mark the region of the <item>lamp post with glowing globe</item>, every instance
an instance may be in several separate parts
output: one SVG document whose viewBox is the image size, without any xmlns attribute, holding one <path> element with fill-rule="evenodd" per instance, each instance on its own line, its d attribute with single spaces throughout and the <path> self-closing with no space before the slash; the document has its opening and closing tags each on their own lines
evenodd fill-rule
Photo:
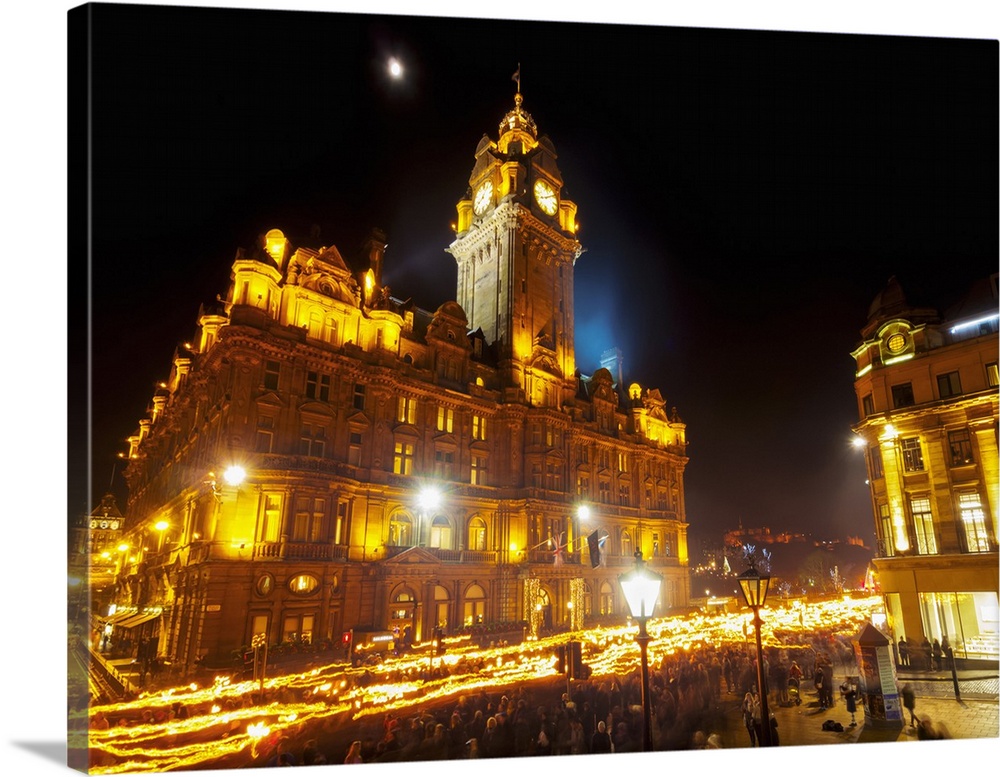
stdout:
<svg viewBox="0 0 1000 777">
<path fill-rule="evenodd" d="M 767 691 L 764 681 L 765 677 L 761 636 L 762 621 L 758 610 L 765 604 L 771 576 L 758 571 L 755 556 L 750 552 L 747 556 L 748 569 L 738 576 L 741 589 L 747 605 L 753 610 L 756 641 L 757 667 L 757 683 L 761 712 L 761 722 L 760 737 L 762 746 L 772 746 L 772 741 L 769 710 L 767 700 Z"/>
<path fill-rule="evenodd" d="M 635 564 L 634 568 L 620 575 L 618 579 L 632 618 L 638 621 L 639 632 L 635 639 L 640 646 L 641 662 L 642 739 L 642 751 L 647 752 L 652 750 L 649 677 L 648 664 L 648 645 L 650 638 L 646 628 L 646 622 L 651 615 L 659 597 L 662 576 L 648 569 L 642 558 L 642 552 L 638 549 L 635 553 Z"/>
</svg>

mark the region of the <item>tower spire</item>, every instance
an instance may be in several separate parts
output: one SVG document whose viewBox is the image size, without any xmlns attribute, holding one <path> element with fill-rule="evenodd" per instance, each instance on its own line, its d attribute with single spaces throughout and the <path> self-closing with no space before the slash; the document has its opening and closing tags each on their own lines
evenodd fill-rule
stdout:
<svg viewBox="0 0 1000 777">
<path fill-rule="evenodd" d="M 517 69 L 512 76 L 512 80 L 516 82 L 517 86 L 517 97 L 520 97 L 520 81 L 521 77 L 520 72 L 520 63 L 518 63 Z"/>
</svg>

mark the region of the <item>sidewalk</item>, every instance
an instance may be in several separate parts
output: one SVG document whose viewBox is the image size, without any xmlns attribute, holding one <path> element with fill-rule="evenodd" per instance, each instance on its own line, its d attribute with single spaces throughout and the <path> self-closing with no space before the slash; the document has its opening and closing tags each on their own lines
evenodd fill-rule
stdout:
<svg viewBox="0 0 1000 777">
<path fill-rule="evenodd" d="M 967 670 L 958 673 L 961 701 L 955 699 L 951 673 L 919 672 L 903 672 L 897 677 L 900 685 L 909 682 L 916 692 L 915 713 L 918 719 L 927 719 L 935 725 L 943 724 L 952 739 L 1000 738 L 1000 708 L 997 673 L 986 670 Z M 769 708 L 777 720 L 780 746 L 918 741 L 915 729 L 907 725 L 882 727 L 866 721 L 861 704 L 856 714 L 857 726 L 850 728 L 850 717 L 842 698 L 836 698 L 833 708 L 820 710 L 817 693 L 804 685 L 801 706 L 782 707 L 770 702 Z M 741 718 L 739 699 L 731 695 L 725 702 L 727 706 L 727 731 L 723 733 L 725 747 L 749 747 L 749 738 Z M 841 732 L 823 730 L 822 725 L 827 719 L 839 722 L 845 729 Z"/>
</svg>

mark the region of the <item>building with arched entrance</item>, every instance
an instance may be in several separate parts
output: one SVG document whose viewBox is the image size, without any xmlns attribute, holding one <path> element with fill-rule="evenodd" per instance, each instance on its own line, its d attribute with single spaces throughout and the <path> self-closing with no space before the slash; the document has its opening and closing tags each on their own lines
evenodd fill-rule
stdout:
<svg viewBox="0 0 1000 777">
<path fill-rule="evenodd" d="M 382 282 L 386 237 L 374 232 L 362 256 L 348 263 L 335 246 L 297 246 L 278 228 L 236 255 L 226 296 L 199 312 L 195 337 L 180 348 L 130 442 L 125 533 L 134 552 L 117 579 L 120 606 L 158 607 L 159 650 L 187 668 L 205 657 L 221 658 L 263 634 L 269 643 L 335 641 L 353 627 L 395 630 L 416 642 L 430 639 L 436 628 L 449 634 L 507 628 L 534 632 L 624 619 L 626 608 L 616 582 L 638 550 L 664 578 L 661 604 L 667 609 L 688 603 L 687 523 L 685 509 L 686 426 L 657 389 L 625 382 L 619 353 L 588 373 L 577 368 L 574 345 L 573 275 L 583 249 L 576 237 L 576 204 L 565 198 L 553 143 L 539 132 L 518 93 L 494 140 L 484 136 L 476 149 L 467 195 L 458 201 L 455 238 L 447 249 L 459 267 L 456 300 L 429 312 L 397 297 Z"/>
</svg>

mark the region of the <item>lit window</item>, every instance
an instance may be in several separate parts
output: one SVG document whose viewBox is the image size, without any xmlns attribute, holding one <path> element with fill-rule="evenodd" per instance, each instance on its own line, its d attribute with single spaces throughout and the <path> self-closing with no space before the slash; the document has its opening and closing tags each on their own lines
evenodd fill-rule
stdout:
<svg viewBox="0 0 1000 777">
<path fill-rule="evenodd" d="M 608 582 L 602 582 L 599 593 L 599 615 L 611 615 L 615 614 L 615 599 L 614 590 Z"/>
<path fill-rule="evenodd" d="M 414 444 L 405 442 L 395 442 L 394 454 L 393 473 L 401 475 L 411 475 L 414 453 Z"/>
<path fill-rule="evenodd" d="M 961 466 L 974 463 L 971 437 L 968 429 L 949 430 L 948 437 L 948 441 L 952 466 Z"/>
<path fill-rule="evenodd" d="M 284 642 L 307 644 L 311 643 L 313 634 L 314 622 L 315 619 L 313 615 L 305 615 L 301 616 L 288 616 L 284 618 L 283 623 L 282 638 Z"/>
<path fill-rule="evenodd" d="M 326 511 L 326 500 L 322 498 L 316 498 L 305 496 L 301 496 L 296 499 L 295 505 L 296 509 L 293 517 L 292 534 L 292 542 L 320 542 L 323 536 Z"/>
<path fill-rule="evenodd" d="M 991 549 L 986 528 L 985 513 L 978 493 L 959 493 L 959 506 L 962 523 L 964 530 L 965 541 L 968 552 L 987 552 Z"/>
<path fill-rule="evenodd" d="M 484 589 L 476 584 L 472 584 L 465 593 L 465 599 L 463 609 L 463 625 L 470 626 L 483 623 L 485 618 L 486 595 Z"/>
<path fill-rule="evenodd" d="M 278 542 L 281 518 L 281 497 L 273 494 L 266 494 L 264 502 L 264 517 L 263 524 L 261 528 L 260 541 L 265 542 Z"/>
<path fill-rule="evenodd" d="M 442 516 L 438 516 L 433 521 L 430 531 L 430 537 L 429 546 L 433 548 L 451 549 L 452 545 L 451 532 L 451 527 L 447 519 Z"/>
<path fill-rule="evenodd" d="M 885 503 L 879 503 L 880 536 L 879 540 L 880 546 L 880 555 L 885 556 L 891 556 L 895 555 L 893 536 L 894 532 L 889 505 Z"/>
<path fill-rule="evenodd" d="M 470 550 L 482 551 L 486 551 L 486 524 L 484 520 L 477 516 L 472 519 L 469 524 L 469 531 L 468 546 Z"/>
<path fill-rule="evenodd" d="M 905 471 L 910 472 L 924 471 L 924 465 L 919 438 L 914 437 L 902 439 L 902 449 Z"/>
<path fill-rule="evenodd" d="M 312 593 L 319 588 L 320 584 L 319 580 L 311 574 L 301 574 L 294 577 L 289 581 L 288 586 L 289 590 L 294 594 L 305 595 Z"/>
<path fill-rule="evenodd" d="M 437 425 L 437 431 L 450 433 L 453 431 L 454 415 L 454 409 L 438 406 Z"/>
<path fill-rule="evenodd" d="M 396 420 L 400 423 L 404 423 L 412 425 L 415 424 L 416 412 L 416 400 L 411 398 L 400 396 L 398 399 Z"/>
<path fill-rule="evenodd" d="M 473 454 L 471 460 L 471 468 L 470 483 L 473 485 L 478 485 L 482 486 L 487 485 L 487 458 L 481 455 Z"/>
<path fill-rule="evenodd" d="M 476 440 L 486 440 L 486 426 L 487 418 L 477 414 L 473 414 L 472 421 L 472 438 Z"/>
<path fill-rule="evenodd" d="M 929 498 L 922 497 L 911 499 L 911 509 L 917 541 L 917 550 L 921 555 L 936 554 L 937 550 L 933 519 Z"/>
<path fill-rule="evenodd" d="M 633 556 L 632 543 L 632 539 L 630 534 L 627 530 L 623 530 L 620 536 L 621 552 L 624 557 L 629 558 Z"/>
<path fill-rule="evenodd" d="M 994 362 L 986 365 L 987 376 L 987 382 L 989 387 L 994 388 L 1000 386 L 1000 373 L 998 373 L 998 362 Z"/>
<path fill-rule="evenodd" d="M 906 338 L 898 332 L 891 335 L 886 342 L 887 349 L 893 354 L 897 354 L 903 351 L 906 346 Z"/>
<path fill-rule="evenodd" d="M 336 520 L 334 528 L 334 533 L 333 540 L 335 544 L 341 544 L 346 534 L 346 530 L 349 510 L 349 502 L 338 502 Z"/>
<path fill-rule="evenodd" d="M 390 518 L 388 545 L 402 547 L 409 547 L 412 543 L 412 525 L 409 517 L 402 513 L 396 513 Z"/>
</svg>

